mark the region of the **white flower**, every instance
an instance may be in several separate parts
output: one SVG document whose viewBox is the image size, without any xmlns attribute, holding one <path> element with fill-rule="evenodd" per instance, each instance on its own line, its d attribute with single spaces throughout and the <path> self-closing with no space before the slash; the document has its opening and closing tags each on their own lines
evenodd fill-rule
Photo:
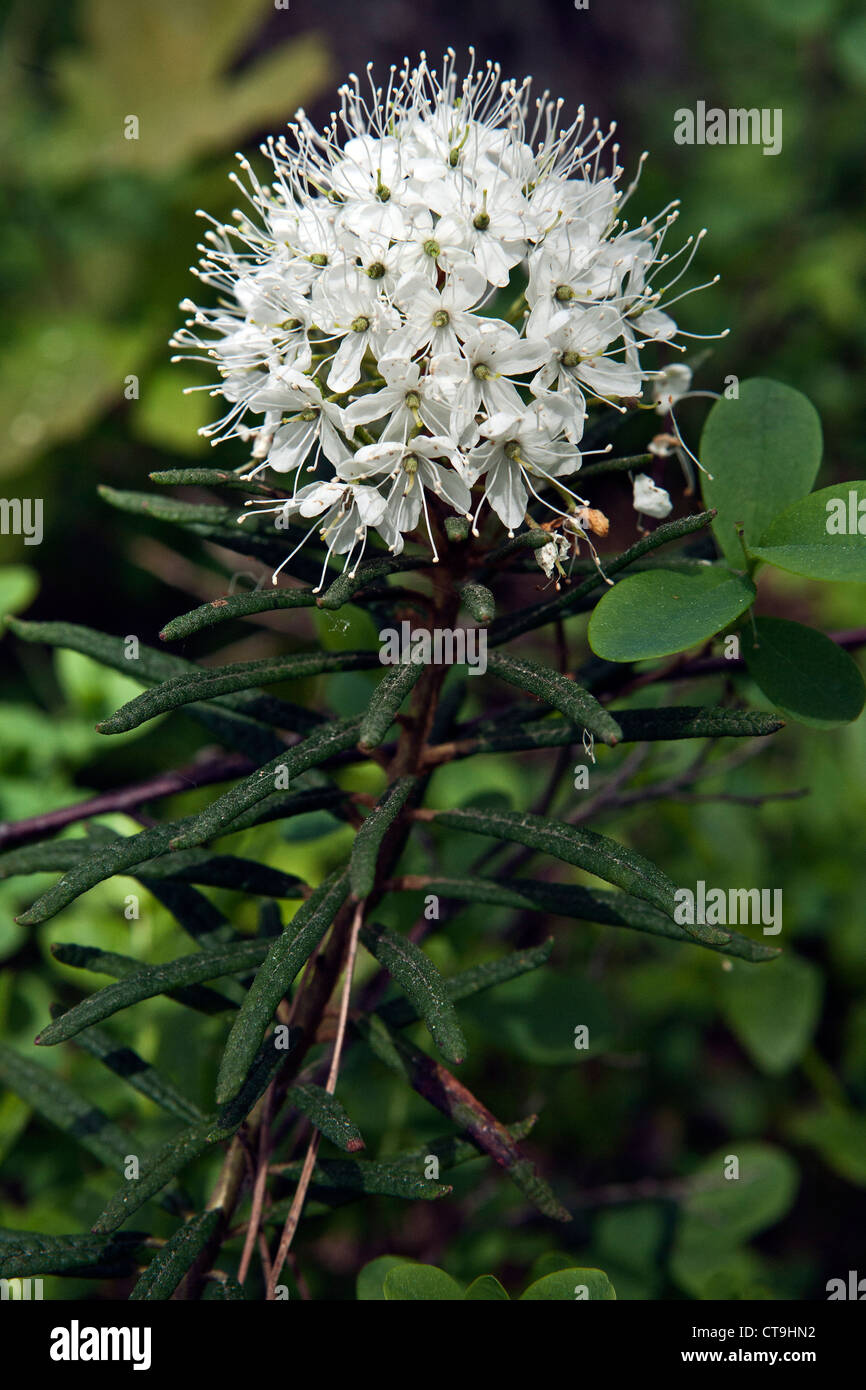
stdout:
<svg viewBox="0 0 866 1390">
<path fill-rule="evenodd" d="M 578 451 L 565 441 L 554 438 L 541 403 L 537 402 L 519 414 L 498 413 L 481 426 L 482 442 L 474 447 L 467 459 L 467 475 L 473 484 L 480 476 L 485 475 L 484 497 L 511 534 L 524 518 L 530 493 L 537 497 L 537 486 L 543 486 L 545 480 L 574 472 L 580 467 L 581 457 Z"/>
<path fill-rule="evenodd" d="M 283 518 L 319 519 L 326 557 L 341 555 L 355 568 L 373 531 L 396 553 L 413 532 L 439 534 L 448 511 L 479 518 L 485 499 L 511 532 L 538 502 L 570 524 L 594 512 L 561 481 L 579 468 L 586 418 L 598 405 L 639 398 L 649 381 L 658 410 L 689 388 L 685 368 L 659 370 L 645 358 L 651 343 L 673 343 L 678 331 L 656 278 L 685 251 L 669 289 L 691 264 L 700 236 L 669 257 L 662 245 L 677 215 L 674 207 L 630 229 L 622 212 L 635 183 L 622 191 L 616 144 L 580 109 L 572 123 L 562 123 L 562 103 L 530 95 L 530 81 L 506 80 L 491 62 L 460 76 L 452 51 L 435 71 L 426 61 L 393 72 L 383 88 L 354 78 L 339 91 L 339 109 L 321 131 L 300 111 L 285 133 L 260 146 L 269 171 L 263 183 L 247 159 L 240 159 L 246 207 L 224 225 L 209 219 L 196 276 L 213 294 L 217 308 L 183 302 L 190 316 L 173 340 L 181 355 L 209 363 L 219 377 L 210 393 L 224 399 L 223 417 L 203 430 L 214 442 L 238 438 L 250 447 L 255 474 L 267 468 L 291 480 L 285 503 L 254 506 Z M 635 483 L 635 504 L 671 505 L 643 474 Z"/>
<path fill-rule="evenodd" d="M 675 363 L 668 366 L 655 377 L 651 386 L 652 397 L 656 403 L 656 412 L 661 415 L 667 415 L 673 405 L 690 391 L 692 380 L 691 370 L 684 364 Z"/>
<path fill-rule="evenodd" d="M 392 483 L 387 498 L 387 511 L 377 527 L 395 554 L 403 549 L 403 533 L 414 531 L 423 513 L 429 534 L 429 521 L 425 489 L 447 502 L 450 507 L 470 519 L 471 494 L 464 477 L 463 459 L 447 438 L 418 436 L 406 443 L 382 442 L 363 447 L 337 471 L 350 482 L 376 478 Z M 444 456 L 453 466 L 447 469 L 440 461 Z M 435 543 L 430 533 L 431 544 L 435 553 Z"/>
<path fill-rule="evenodd" d="M 379 367 L 385 384 L 378 391 L 359 396 L 343 411 L 345 426 L 353 435 L 355 428 L 388 417 L 380 436 L 381 441 L 404 440 L 418 426 L 429 429 L 433 434 L 447 435 L 450 429 L 451 409 L 436 393 L 436 378 L 429 375 L 422 377 L 419 365 L 404 358 L 387 357 L 380 360 Z"/>
<path fill-rule="evenodd" d="M 662 488 L 656 485 L 648 475 L 642 473 L 635 476 L 633 483 L 633 506 L 638 512 L 657 519 L 662 519 L 669 515 L 672 509 L 672 504 L 669 494 Z"/>
</svg>

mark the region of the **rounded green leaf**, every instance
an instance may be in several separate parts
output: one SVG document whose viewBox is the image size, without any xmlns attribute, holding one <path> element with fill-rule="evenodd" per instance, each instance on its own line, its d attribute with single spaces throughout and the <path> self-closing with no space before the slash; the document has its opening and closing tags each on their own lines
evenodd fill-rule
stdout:
<svg viewBox="0 0 866 1390">
<path fill-rule="evenodd" d="M 736 526 L 741 525 L 750 552 L 774 517 L 784 508 L 810 491 L 820 464 L 822 448 L 821 424 L 816 411 L 807 397 L 780 382 L 757 378 L 741 382 L 737 399 L 720 399 L 709 413 L 701 438 L 700 458 L 712 479 L 703 477 L 704 504 L 718 511 L 712 527 L 727 562 L 736 565 L 743 560 Z"/>
<path fill-rule="evenodd" d="M 20 565 L 6 565 L 0 572 L 0 619 L 26 609 L 35 597 L 39 587 L 39 579 L 35 570 L 28 566 Z"/>
<path fill-rule="evenodd" d="M 828 728 L 853 721 L 859 716 L 866 701 L 866 687 L 859 670 L 851 656 L 825 635 L 811 628 L 787 619 L 763 617 L 756 619 L 754 632 L 748 627 L 743 630 L 743 655 L 750 674 L 767 697 L 783 712 L 800 722 L 817 728 Z"/>
<path fill-rule="evenodd" d="M 405 1257 L 393 1255 L 383 1255 L 366 1264 L 358 1274 L 356 1282 L 356 1298 L 360 1301 L 385 1301 L 384 1285 L 385 1278 L 394 1268 L 410 1263 Z"/>
<path fill-rule="evenodd" d="M 508 1293 L 497 1279 L 490 1274 L 478 1277 L 468 1288 L 464 1296 L 466 1301 L 510 1301 Z"/>
<path fill-rule="evenodd" d="M 736 1036 L 759 1067 L 769 1075 L 778 1075 L 786 1071 L 800 1059 L 811 1041 L 820 1014 L 822 987 L 820 972 L 807 961 L 787 954 L 757 972 L 748 965 L 738 963 L 722 977 L 719 986 L 722 1005 L 727 1020 Z"/>
<path fill-rule="evenodd" d="M 832 485 L 799 500 L 775 517 L 752 550 L 753 555 L 784 570 L 815 579 L 866 582 L 866 480 L 856 480 Z"/>
<path fill-rule="evenodd" d="M 753 603 L 756 590 L 747 577 L 718 566 L 709 566 L 696 572 L 648 571 L 625 578 L 606 593 L 594 611 L 588 627 L 589 644 L 595 653 L 606 660 L 624 662 L 669 655 L 686 650 L 707 640 L 736 619 Z"/>
<path fill-rule="evenodd" d="M 705 1246 L 718 1249 L 741 1243 L 781 1219 L 793 1202 L 798 1182 L 797 1167 L 786 1152 L 767 1144 L 751 1142 L 730 1145 L 703 1162 L 696 1171 L 693 1189 L 684 1202 L 676 1243 L 698 1236 Z M 738 1159 L 738 1176 L 734 1177 L 730 1157 Z"/>
<path fill-rule="evenodd" d="M 574 1267 L 560 1270 L 546 1275 L 529 1286 L 521 1296 L 521 1301 L 532 1300 L 580 1301 L 610 1301 L 616 1299 L 616 1293 L 606 1274 L 598 1269 Z"/>
<path fill-rule="evenodd" d="M 422 1264 L 402 1264 L 393 1268 L 386 1276 L 384 1282 L 384 1296 L 387 1301 L 431 1300 L 448 1301 L 462 1300 L 464 1296 L 461 1286 L 444 1271 L 435 1266 Z"/>
<path fill-rule="evenodd" d="M 834 1106 L 815 1111 L 809 1111 L 793 1116 L 785 1130 L 794 1141 L 815 1148 L 828 1167 L 851 1183 L 866 1187 L 866 1115 Z"/>
</svg>

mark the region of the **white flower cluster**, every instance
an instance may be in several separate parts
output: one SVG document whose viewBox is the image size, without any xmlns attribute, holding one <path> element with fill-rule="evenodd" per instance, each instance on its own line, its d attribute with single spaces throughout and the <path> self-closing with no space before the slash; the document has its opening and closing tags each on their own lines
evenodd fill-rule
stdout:
<svg viewBox="0 0 866 1390">
<path fill-rule="evenodd" d="M 261 146 L 274 171 L 267 186 L 241 158 L 252 214 L 235 212 L 233 225 L 211 224 L 197 274 L 222 297 L 218 309 L 183 303 L 194 314 L 172 342 L 183 354 L 216 363 L 228 412 L 204 434 L 251 441 L 255 468 L 295 474 L 291 496 L 276 509 L 287 517 L 317 518 L 326 549 L 356 567 L 372 528 L 395 554 L 423 520 L 436 555 L 431 516 L 445 508 L 472 520 L 474 535 L 485 500 L 512 535 L 541 489 L 553 495 L 544 502 L 581 532 L 576 516 L 587 504 L 562 482 L 581 467 L 581 443 L 589 405 L 639 398 L 654 373 L 642 365 L 641 350 L 649 343 L 671 343 L 678 331 L 653 283 L 675 207 L 631 230 L 620 215 L 631 188 L 619 190 L 618 145 L 581 111 L 571 124 L 560 123 L 562 102 L 530 99 L 530 82 L 505 81 L 492 63 L 459 79 L 450 52 L 439 74 L 425 62 L 392 73 L 386 90 L 352 81 L 341 89 L 341 110 L 320 133 L 300 111 L 285 136 Z M 689 238 L 679 275 L 688 267 L 698 241 Z"/>
</svg>

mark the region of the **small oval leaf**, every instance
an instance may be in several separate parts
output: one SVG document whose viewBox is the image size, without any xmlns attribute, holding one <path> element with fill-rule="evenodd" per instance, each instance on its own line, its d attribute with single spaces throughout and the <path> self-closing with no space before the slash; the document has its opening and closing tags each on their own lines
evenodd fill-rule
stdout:
<svg viewBox="0 0 866 1390">
<path fill-rule="evenodd" d="M 754 602 L 756 588 L 746 576 L 718 566 L 708 566 L 699 572 L 648 571 L 625 578 L 606 593 L 594 611 L 588 627 L 589 643 L 595 654 L 609 661 L 627 662 L 675 654 L 704 642 L 735 620 Z"/>
</svg>

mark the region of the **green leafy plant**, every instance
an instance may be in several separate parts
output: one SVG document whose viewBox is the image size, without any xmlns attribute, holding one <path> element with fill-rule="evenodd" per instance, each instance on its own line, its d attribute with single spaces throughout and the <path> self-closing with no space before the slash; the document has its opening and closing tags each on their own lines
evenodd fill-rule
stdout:
<svg viewBox="0 0 866 1390">
<path fill-rule="evenodd" d="M 175 819 L 160 817 L 127 835 L 91 819 L 85 836 L 39 839 L 25 823 L 7 828 L 0 873 L 64 872 L 18 920 L 34 928 L 117 874 L 132 876 L 166 906 L 195 948 L 157 965 L 96 947 L 58 944 L 53 958 L 68 969 L 108 974 L 114 981 L 57 1008 L 36 1039 L 41 1050 L 71 1042 L 165 1113 L 154 1141 L 122 1129 L 54 1072 L 5 1045 L 0 1056 L 6 1086 L 121 1177 L 88 1236 L 5 1232 L 0 1257 L 3 1277 L 72 1273 L 100 1279 L 140 1272 L 129 1297 L 249 1296 L 236 1278 L 245 1235 L 296 1225 L 304 1196 L 308 1218 L 375 1194 L 408 1201 L 449 1200 L 452 1169 L 482 1154 L 550 1221 L 568 1220 L 570 1212 L 521 1147 L 531 1121 L 497 1119 L 457 1075 L 468 1047 L 460 1016 L 464 1002 L 550 970 L 551 942 L 508 952 L 491 924 L 474 965 L 443 975 L 430 952 L 440 909 L 487 903 L 490 924 L 512 912 L 608 924 L 738 958 L 744 971 L 777 957 L 777 949 L 729 928 L 676 923 L 674 882 L 657 866 L 620 841 L 541 809 L 507 808 L 473 785 L 472 762 L 555 749 L 554 796 L 580 741 L 594 734 L 617 758 L 619 745 L 767 737 L 782 726 L 777 715 L 749 709 L 735 696 L 721 706 L 662 703 L 669 667 L 655 664 L 636 704 L 621 693 L 627 662 L 684 652 L 737 623 L 747 643 L 734 679 L 754 679 L 780 711 L 819 725 L 856 717 L 863 705 L 863 684 L 849 655 L 818 632 L 742 612 L 756 585 L 717 559 L 686 569 L 674 544 L 729 527 L 742 515 L 723 460 L 730 421 L 740 458 L 750 440 L 734 404 L 716 407 L 709 428 L 724 506 L 664 524 L 603 566 L 618 582 L 608 591 L 598 570 L 547 599 L 494 616 L 495 595 L 520 580 L 534 535 L 531 526 L 496 551 L 440 532 L 441 565 L 422 556 L 374 559 L 316 593 L 303 585 L 229 596 L 172 621 L 162 635 L 175 641 L 255 613 L 306 609 L 321 616 L 351 613 L 355 631 L 369 632 L 367 613 L 386 626 L 422 612 L 431 628 L 456 625 L 461 607 L 483 587 L 485 631 L 492 650 L 483 689 L 514 690 L 513 702 L 488 715 L 461 667 L 406 663 L 381 674 L 376 642 L 205 667 L 165 649 L 149 648 L 67 624 L 7 620 L 20 640 L 72 651 L 145 687 L 98 725 L 101 736 L 129 734 L 165 714 L 191 717 L 223 746 L 198 763 L 198 783 L 231 780 L 229 789 Z M 452 1126 L 448 1136 L 382 1160 L 361 1157 L 365 1137 L 337 1096 L 327 1061 L 330 999 L 358 950 L 368 953 L 370 972 L 360 997 L 337 1020 L 341 1046 L 394 1073 Z M 721 1229 L 701 1184 L 685 1206 L 673 1259 L 685 1286 L 701 1297 L 731 1261 L 746 1259 L 741 1242 L 791 1199 L 769 1178 L 768 1205 L 759 1206 L 754 1184 L 720 1190 L 735 1206 Z M 164 995 L 184 1011 L 192 1037 L 212 1019 L 223 1052 L 205 1094 L 194 1097 L 110 1032 L 125 1012 Z M 361 1275 L 360 1298 L 507 1298 L 493 1275 L 464 1287 L 439 1270 L 397 1258 Z M 325 856 L 321 881 L 310 884 L 250 854 L 257 834 L 322 817 L 326 839 L 342 824 L 355 834 Z M 109 492 L 106 500 L 225 542 L 232 527 L 230 508 Z M 605 1275 L 570 1262 L 527 1287 L 522 1298 L 571 1298 L 586 1283 L 590 1298 L 615 1296 Z M 549 633 L 586 611 L 596 655 L 560 670 L 550 665 Z M 778 966 L 748 976 L 748 992 L 731 996 L 732 1017 L 761 1055 L 761 1003 Z M 264 899 L 257 927 L 239 930 L 201 891 L 209 885 Z M 222 1153 L 211 1198 L 198 1210 L 180 1182 Z M 316 1136 L 304 1160 L 285 1147 L 285 1118 L 294 1114 Z M 159 482 L 233 488 L 235 474 L 180 470 Z M 257 556 L 274 543 L 262 527 L 232 532 L 232 549 Z M 178 784 L 157 779 L 135 791 L 135 805 L 158 804 Z M 242 1219 L 247 1155 L 260 1154 L 253 1211 Z M 742 410 L 779 393 L 766 383 L 745 383 Z M 147 1232 L 159 1206 L 176 1227 L 164 1242 Z M 466 769 L 459 806 L 449 805 L 445 775 Z M 722 1244 L 708 1276 L 705 1211 Z M 511 655 L 510 642 L 528 633 L 537 657 Z M 635 591 L 643 592 L 645 645 L 638 644 Z M 301 704 L 269 692 L 274 685 L 306 693 Z M 774 1035 L 767 1045 L 780 1067 L 786 1042 Z M 318 1140 L 351 1157 L 317 1157 Z M 658 551 L 672 568 L 640 569 Z M 763 537 L 778 525 L 771 515 L 758 523 Z M 532 860 L 540 877 L 513 876 Z M 687 681 L 692 657 L 676 673 Z"/>
</svg>

